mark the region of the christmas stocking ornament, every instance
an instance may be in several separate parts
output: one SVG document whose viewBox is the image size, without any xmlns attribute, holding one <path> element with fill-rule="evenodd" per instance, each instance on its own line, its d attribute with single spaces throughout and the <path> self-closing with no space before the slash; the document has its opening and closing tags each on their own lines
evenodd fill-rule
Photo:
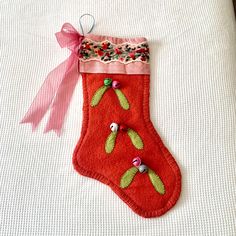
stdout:
<svg viewBox="0 0 236 236">
<path fill-rule="evenodd" d="M 147 218 L 160 216 L 173 207 L 179 197 L 181 189 L 181 175 L 178 165 L 163 143 L 160 137 L 154 128 L 149 116 L 149 85 L 150 81 L 149 50 L 146 38 L 121 38 L 89 34 L 81 35 L 69 24 L 65 23 L 60 32 L 56 34 L 60 47 L 68 47 L 71 51 L 71 56 L 63 63 L 48 75 L 44 85 L 39 92 L 22 122 L 30 122 L 35 129 L 49 107 L 52 111 L 45 131 L 54 130 L 59 134 L 69 102 L 80 72 L 82 76 L 83 92 L 83 121 L 81 135 L 73 155 L 73 165 L 80 174 L 97 180 L 108 185 L 136 214 Z M 49 86 L 50 81 L 53 86 Z"/>
</svg>

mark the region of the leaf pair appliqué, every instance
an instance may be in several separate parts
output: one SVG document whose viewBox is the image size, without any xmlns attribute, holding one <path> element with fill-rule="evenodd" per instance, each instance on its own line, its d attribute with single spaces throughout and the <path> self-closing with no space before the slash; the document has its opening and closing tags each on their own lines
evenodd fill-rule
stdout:
<svg viewBox="0 0 236 236">
<path fill-rule="evenodd" d="M 111 87 L 107 86 L 103 85 L 105 86 L 100 87 L 95 93 L 92 98 L 91 102 L 91 106 L 94 107 L 98 105 L 106 91 Z M 128 110 L 129 108 L 129 103 L 126 97 L 120 89 L 112 89 L 114 90 L 117 97 L 121 106 L 124 110 Z"/>
<path fill-rule="evenodd" d="M 155 190 L 162 195 L 165 193 L 165 188 L 163 183 L 159 176 L 152 170 L 149 168 L 147 173 L 152 184 Z M 138 171 L 138 168 L 136 167 L 132 167 L 126 171 L 122 176 L 120 182 L 120 186 L 121 188 L 125 188 L 129 186 L 132 182 L 134 178 Z"/>
<path fill-rule="evenodd" d="M 141 138 L 138 134 L 138 133 L 133 130 L 129 128 L 127 131 L 128 136 L 129 136 L 132 143 L 135 147 L 135 148 L 139 149 L 143 149 L 143 142 Z M 117 136 L 118 132 L 111 132 L 109 136 L 107 138 L 105 144 L 105 149 L 106 153 L 111 153 L 113 150 L 114 149 Z"/>
</svg>

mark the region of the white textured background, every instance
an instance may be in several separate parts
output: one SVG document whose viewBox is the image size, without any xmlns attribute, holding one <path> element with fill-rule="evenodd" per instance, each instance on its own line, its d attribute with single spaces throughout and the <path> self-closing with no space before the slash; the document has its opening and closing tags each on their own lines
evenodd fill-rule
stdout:
<svg viewBox="0 0 236 236">
<path fill-rule="evenodd" d="M 231 0 L 149 0 L 116 0 L 108 1 L 77 0 L 65 1 L 1 0 L 1 146 L 0 169 L 0 235 L 90 235 L 113 236 L 117 235 L 138 236 L 201 235 L 226 236 L 236 236 L 236 31 Z M 43 135 L 43 124 L 33 135 L 29 125 L 19 125 L 20 120 L 26 111 L 48 72 L 68 56 L 68 50 L 61 50 L 55 39 L 54 34 L 66 20 L 78 27 L 79 16 L 87 12 L 94 14 L 97 23 L 93 33 L 124 37 L 145 36 L 150 40 L 151 56 L 151 115 L 154 125 L 180 165 L 183 177 L 183 190 L 177 205 L 162 218 L 144 219 L 136 215 L 106 186 L 94 180 L 80 176 L 74 171 L 71 163 L 72 153 L 80 134 L 82 119 L 82 95 L 81 80 L 76 88 L 64 128 L 63 136 L 59 138 L 53 133 Z"/>
</svg>

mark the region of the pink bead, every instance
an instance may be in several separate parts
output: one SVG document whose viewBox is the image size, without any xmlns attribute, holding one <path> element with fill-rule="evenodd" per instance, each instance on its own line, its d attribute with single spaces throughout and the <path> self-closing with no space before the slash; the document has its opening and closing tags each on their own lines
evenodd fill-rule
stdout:
<svg viewBox="0 0 236 236">
<path fill-rule="evenodd" d="M 113 81 L 112 83 L 112 87 L 113 89 L 117 89 L 120 88 L 120 82 L 118 81 Z"/>
<path fill-rule="evenodd" d="M 135 157 L 137 158 L 134 158 L 132 162 L 134 166 L 139 167 L 141 164 L 141 159 L 139 157 Z"/>
</svg>

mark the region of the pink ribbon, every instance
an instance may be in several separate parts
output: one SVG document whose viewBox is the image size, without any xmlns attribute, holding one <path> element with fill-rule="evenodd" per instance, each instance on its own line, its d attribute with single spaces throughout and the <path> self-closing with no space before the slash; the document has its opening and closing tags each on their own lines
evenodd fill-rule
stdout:
<svg viewBox="0 0 236 236">
<path fill-rule="evenodd" d="M 55 33 L 59 45 L 63 48 L 66 47 L 71 50 L 71 54 L 68 59 L 67 59 L 49 73 L 47 77 L 39 91 L 33 101 L 29 109 L 20 123 L 31 123 L 33 132 L 43 118 L 46 112 L 50 109 L 50 115 L 44 131 L 45 133 L 52 130 L 57 133 L 58 136 L 60 136 L 61 131 L 65 116 L 69 106 L 71 98 L 79 76 L 79 63 L 78 52 L 80 49 L 84 36 L 79 34 L 75 28 L 69 23 L 65 23 L 62 27 L 60 32 Z"/>
</svg>

